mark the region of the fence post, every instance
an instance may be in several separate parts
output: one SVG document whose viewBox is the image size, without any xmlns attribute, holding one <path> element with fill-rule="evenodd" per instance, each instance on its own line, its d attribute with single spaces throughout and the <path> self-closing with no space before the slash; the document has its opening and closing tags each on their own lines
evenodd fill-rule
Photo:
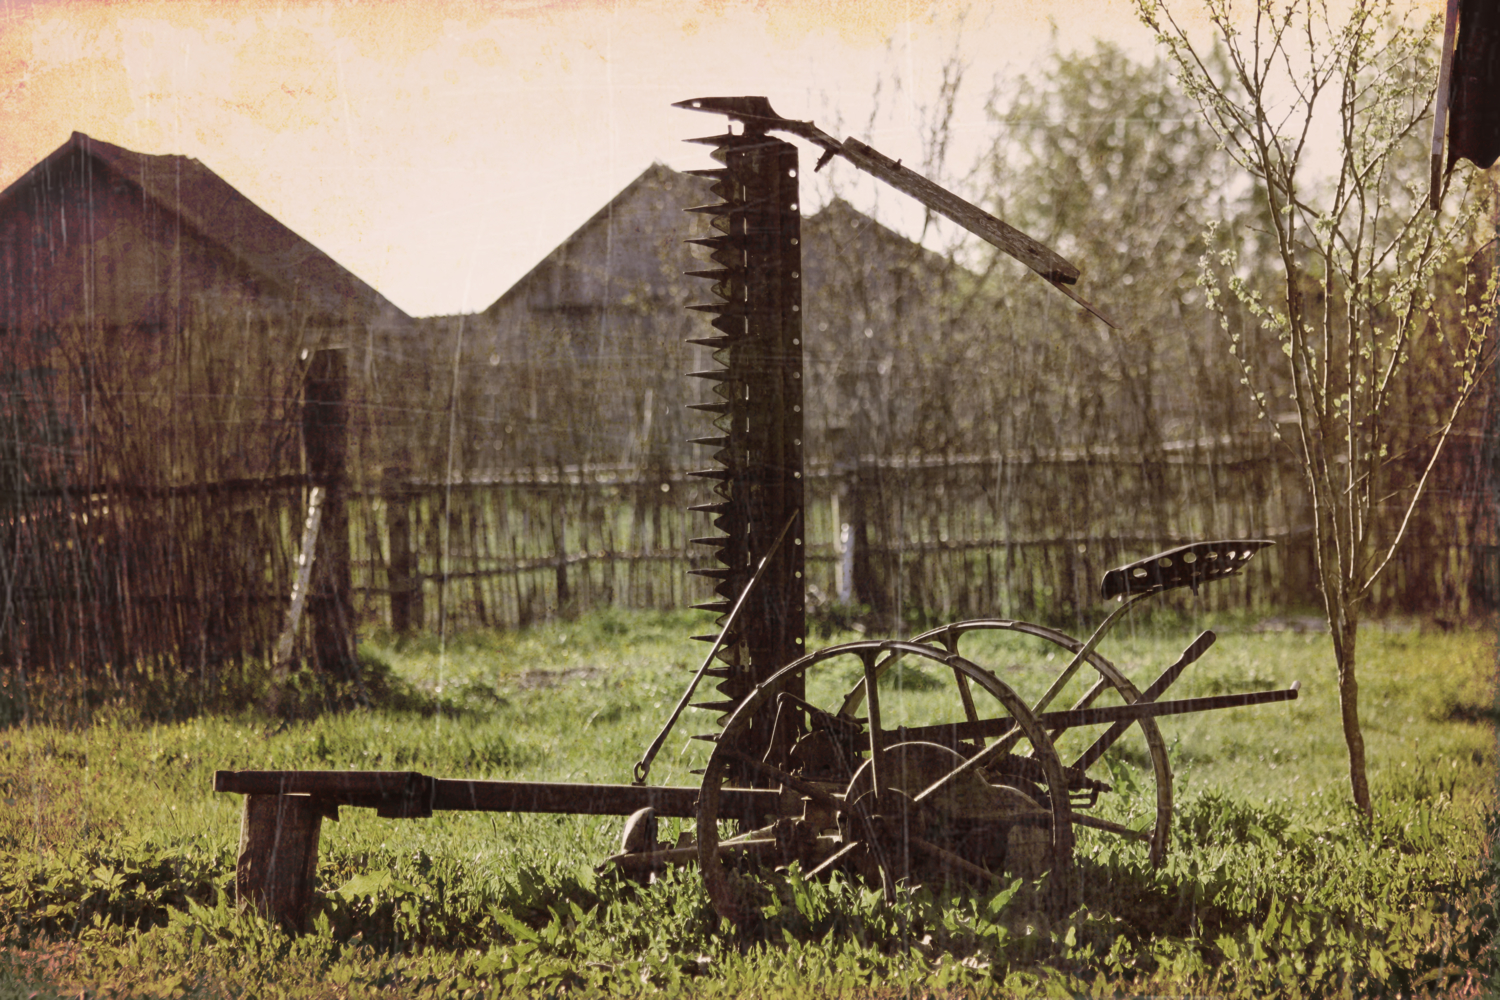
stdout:
<svg viewBox="0 0 1500 1000">
<path fill-rule="evenodd" d="M 411 517 L 411 504 L 414 492 L 410 483 L 410 470 L 403 466 L 391 466 L 384 470 L 382 489 L 390 554 L 387 569 L 391 627 L 397 634 L 407 634 L 421 628 L 426 620 L 421 576 L 412 544 Z"/>
<path fill-rule="evenodd" d="M 567 513 L 567 503 L 568 493 L 564 466 L 559 462 L 556 466 L 557 485 L 550 514 L 554 550 L 557 599 L 556 613 L 561 617 L 569 617 L 573 609 L 568 577 L 565 520 Z"/>
<path fill-rule="evenodd" d="M 849 562 L 852 573 L 852 590 L 855 601 L 871 608 L 876 615 L 885 620 L 890 611 L 887 589 L 888 579 L 882 571 L 889 552 L 882 553 L 886 558 L 878 561 L 872 558 L 869 534 L 870 507 L 877 502 L 880 488 L 878 467 L 862 458 L 856 464 L 848 501 L 851 555 Z"/>
<path fill-rule="evenodd" d="M 358 678 L 354 650 L 351 590 L 351 561 L 346 496 L 347 422 L 347 357 L 344 348 L 319 349 L 313 352 L 304 380 L 303 440 L 310 483 L 325 489 L 319 544 L 308 608 L 312 620 L 314 661 L 320 670 L 346 680 Z"/>
</svg>

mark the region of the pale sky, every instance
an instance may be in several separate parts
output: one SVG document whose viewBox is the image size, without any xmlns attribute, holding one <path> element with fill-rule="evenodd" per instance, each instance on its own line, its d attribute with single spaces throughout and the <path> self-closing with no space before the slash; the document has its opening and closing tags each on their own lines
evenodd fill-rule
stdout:
<svg viewBox="0 0 1500 1000">
<path fill-rule="evenodd" d="M 961 173 L 991 128 L 981 107 L 994 79 L 1033 68 L 1055 30 L 1062 48 L 1087 47 L 1103 36 L 1148 59 L 1155 47 L 1127 0 L 1001 0 L 964 9 L 956 2 L 664 0 L 660 2 L 409 0 L 362 2 L 0 2 L 0 188 L 8 184 L 77 131 L 145 153 L 191 155 L 414 316 L 469 311 L 485 307 L 654 160 L 682 169 L 710 166 L 706 148 L 681 140 L 720 131 L 723 118 L 672 109 L 671 102 L 702 96 L 762 94 L 787 118 L 813 119 L 830 134 L 859 136 L 894 158 L 921 163 L 922 109 L 934 100 L 944 59 L 956 50 L 968 65 L 951 168 Z M 856 205 L 898 225 L 914 217 L 902 196 L 854 181 L 851 167 L 830 167 Z M 880 116 L 873 132 L 867 126 L 881 78 Z M 812 190 L 803 201 L 813 211 L 821 194 Z"/>
</svg>

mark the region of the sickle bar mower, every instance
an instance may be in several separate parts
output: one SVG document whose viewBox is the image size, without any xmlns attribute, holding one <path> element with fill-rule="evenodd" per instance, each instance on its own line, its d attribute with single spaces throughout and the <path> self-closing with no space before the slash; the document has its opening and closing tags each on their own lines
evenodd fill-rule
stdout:
<svg viewBox="0 0 1500 1000">
<path fill-rule="evenodd" d="M 709 564 L 693 571 L 713 582 L 713 598 L 695 606 L 719 616 L 704 663 L 635 769 L 633 784 L 614 785 L 438 779 L 412 772 L 219 771 L 214 790 L 245 795 L 237 879 L 239 898 L 295 929 L 305 923 L 322 820 L 342 807 L 367 807 L 392 818 L 424 817 L 442 809 L 628 815 L 619 852 L 605 862 L 643 879 L 668 864 L 696 862 L 716 911 L 736 923 L 756 921 L 765 882 L 795 860 L 811 878 L 837 868 L 881 886 L 887 899 L 912 884 L 944 879 L 983 883 L 1006 874 L 1048 878 L 1061 905 L 1072 897 L 1075 830 L 1138 842 L 1156 864 L 1166 855 L 1172 810 L 1172 777 L 1158 717 L 1295 699 L 1298 688 L 1172 701 L 1161 696 L 1216 640 L 1204 631 L 1143 692 L 1097 649 L 1132 606 L 1170 588 L 1199 586 L 1238 573 L 1267 541 L 1239 539 L 1192 543 L 1107 572 L 1100 596 L 1121 602 L 1086 641 L 1036 623 L 994 618 L 953 623 L 906 640 L 862 640 L 809 652 L 805 647 L 801 245 L 797 148 L 771 132 L 803 138 L 904 191 L 1015 257 L 1103 321 L 1109 321 L 1073 289 L 1079 270 L 1046 247 L 854 139 L 836 140 L 811 124 L 779 117 L 763 97 L 684 101 L 678 107 L 724 115 L 740 126 L 704 139 L 719 166 L 703 171 L 720 202 L 688 210 L 708 218 L 706 267 L 691 273 L 712 283 L 713 302 L 691 307 L 711 317 L 700 343 L 711 350 L 714 367 L 689 374 L 706 382 L 711 432 L 695 441 L 709 450 L 713 465 L 694 474 L 710 484 L 708 499 L 693 508 L 709 515 L 715 533 L 692 540 L 709 548 Z M 689 704 L 719 718 L 700 786 L 647 785 L 652 760 Z M 1021 692 L 981 663 L 999 655 L 1013 661 L 1017 650 L 1046 676 L 1052 660 L 1062 665 L 1044 691 Z M 658 817 L 691 818 L 696 830 L 674 845 L 657 840 Z M 717 693 L 693 703 L 703 679 L 717 681 Z M 1136 742 L 1130 754 L 1116 748 L 1127 735 Z M 1113 786 L 1133 770 L 1124 793 Z"/>
</svg>

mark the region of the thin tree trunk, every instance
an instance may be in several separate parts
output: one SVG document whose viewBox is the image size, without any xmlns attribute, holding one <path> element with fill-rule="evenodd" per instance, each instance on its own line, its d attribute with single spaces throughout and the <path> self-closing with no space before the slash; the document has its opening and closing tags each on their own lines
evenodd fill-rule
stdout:
<svg viewBox="0 0 1500 1000">
<path fill-rule="evenodd" d="M 1337 618 L 1331 614 L 1337 667 L 1341 719 L 1349 757 L 1349 774 L 1352 794 L 1356 807 L 1367 817 L 1374 813 L 1367 777 L 1365 749 L 1358 713 L 1358 689 L 1356 669 L 1357 614 L 1345 607 Z"/>
<path fill-rule="evenodd" d="M 1345 577 L 1345 563 L 1334 539 L 1339 527 L 1335 518 L 1335 505 L 1326 499 L 1333 487 L 1309 473 L 1308 480 L 1314 503 L 1315 544 L 1318 558 L 1317 567 L 1321 592 L 1333 640 L 1339 692 L 1340 714 L 1349 760 L 1350 787 L 1355 806 L 1366 817 L 1373 815 L 1373 806 L 1368 785 L 1365 749 L 1358 713 L 1358 691 L 1356 665 L 1358 610 L 1356 602 L 1350 598 L 1350 583 Z"/>
</svg>

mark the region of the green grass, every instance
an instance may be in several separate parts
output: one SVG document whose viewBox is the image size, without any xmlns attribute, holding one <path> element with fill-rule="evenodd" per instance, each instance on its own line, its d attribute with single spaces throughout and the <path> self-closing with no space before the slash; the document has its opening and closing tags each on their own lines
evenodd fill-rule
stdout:
<svg viewBox="0 0 1500 1000">
<path fill-rule="evenodd" d="M 1177 782 L 1173 853 L 1164 869 L 1150 870 L 1139 847 L 1080 830 L 1083 907 L 1068 916 L 1044 916 L 1026 885 L 978 893 L 924 890 L 889 906 L 859 883 L 784 881 L 755 933 L 720 927 L 692 868 L 642 887 L 593 868 L 617 847 L 619 818 L 444 813 L 425 820 L 389 820 L 352 808 L 323 828 L 315 931 L 295 939 L 232 906 L 240 797 L 211 792 L 212 771 L 224 768 L 407 768 L 441 776 L 624 782 L 706 648 L 683 637 L 700 630 L 698 616 L 604 613 L 514 633 L 364 644 L 371 689 L 381 706 L 282 722 L 251 711 L 160 723 L 128 705 L 95 712 L 90 724 L 16 723 L 0 732 L 0 998 L 51 995 L 339 997 L 673 992 L 697 996 L 854 995 L 1207 992 L 1238 995 L 1447 992 L 1490 981 L 1495 920 L 1485 840 L 1495 828 L 1494 652 L 1489 630 L 1364 629 L 1361 636 L 1362 710 L 1379 815 L 1367 824 L 1348 808 L 1346 765 L 1327 635 L 1255 631 L 1251 619 L 1161 616 L 1125 626 L 1101 650 L 1142 687 L 1202 628 L 1215 628 L 1220 640 L 1172 689 L 1171 698 L 1303 684 L 1297 702 L 1161 720 Z M 1067 659 L 1060 651 L 978 635 L 961 650 L 1030 698 L 1041 692 Z M 950 687 L 931 666 L 909 666 L 882 688 L 882 710 L 911 722 L 957 717 Z M 713 724 L 692 711 L 667 743 L 652 772 L 653 783 L 694 784 L 708 745 L 685 738 Z M 1130 787 L 1143 749 L 1128 740 L 1114 756 L 1119 816 L 1149 803 L 1149 787 Z M 813 699 L 836 699 L 858 676 L 848 663 L 834 662 L 809 683 Z"/>
</svg>

